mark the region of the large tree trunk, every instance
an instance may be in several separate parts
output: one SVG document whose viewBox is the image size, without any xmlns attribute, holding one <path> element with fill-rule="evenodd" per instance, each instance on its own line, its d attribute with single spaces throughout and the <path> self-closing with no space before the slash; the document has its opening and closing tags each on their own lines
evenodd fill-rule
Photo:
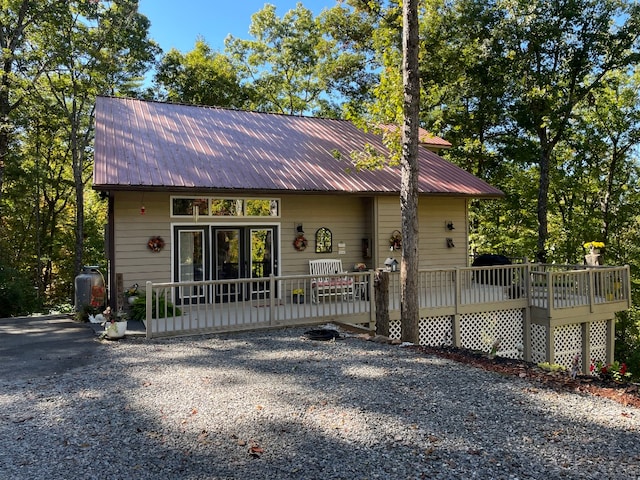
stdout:
<svg viewBox="0 0 640 480">
<path fill-rule="evenodd" d="M 418 59 L 418 0 L 406 0 L 403 4 L 403 55 L 404 123 L 402 131 L 401 188 L 400 194 L 402 222 L 402 258 L 400 275 L 401 285 L 401 339 L 405 342 L 419 343 L 418 267 L 418 172 L 419 95 L 420 97 Z"/>
<path fill-rule="evenodd" d="M 546 152 L 543 148 L 540 158 L 540 174 L 538 194 L 537 207 L 538 231 L 536 260 L 541 263 L 547 263 L 546 245 L 546 241 L 548 237 L 548 195 L 550 182 L 549 175 L 549 168 L 550 160 L 548 156 L 550 152 Z"/>
</svg>

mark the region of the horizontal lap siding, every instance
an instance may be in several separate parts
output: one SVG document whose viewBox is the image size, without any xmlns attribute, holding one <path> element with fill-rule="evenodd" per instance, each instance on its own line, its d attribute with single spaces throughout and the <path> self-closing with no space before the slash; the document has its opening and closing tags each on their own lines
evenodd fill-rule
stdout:
<svg viewBox="0 0 640 480">
<path fill-rule="evenodd" d="M 419 252 L 421 269 L 458 266 L 467 266 L 467 241 L 466 202 L 465 198 L 439 197 L 420 197 L 419 202 Z M 378 255 L 382 263 L 388 256 L 400 261 L 402 254 L 401 250 L 390 251 L 390 245 L 389 240 L 394 230 L 401 231 L 402 227 L 399 197 L 389 197 L 377 198 L 378 224 L 377 242 L 378 246 Z M 447 247 L 446 238 L 452 238 L 455 247 L 451 248 Z M 451 221 L 455 229 L 451 231 L 446 228 L 446 221 Z"/>
<path fill-rule="evenodd" d="M 125 287 L 137 282 L 142 287 L 146 281 L 161 282 L 171 281 L 170 271 L 171 255 L 171 236 L 169 212 L 169 196 L 162 193 L 145 193 L 143 198 L 141 193 L 118 192 L 115 196 L 115 219 L 114 232 L 115 258 L 112 266 L 116 273 L 122 274 Z M 153 236 L 161 236 L 165 242 L 165 248 L 159 252 L 154 252 L 147 248 L 147 242 Z M 144 205 L 145 213 L 141 216 L 140 209 Z"/>
<path fill-rule="evenodd" d="M 355 263 L 368 262 L 362 256 L 362 250 L 361 246 L 362 238 L 370 237 L 368 201 L 366 198 L 333 195 L 309 196 L 286 196 L 282 197 L 281 263 L 284 274 L 309 274 L 309 260 L 324 259 L 340 259 L 344 269 L 348 270 L 352 268 Z M 315 233 L 320 227 L 325 227 L 332 231 L 333 249 L 331 253 L 315 253 Z M 300 252 L 295 250 L 292 244 L 296 236 L 295 228 L 297 224 L 302 224 L 308 244 L 306 250 Z M 346 246 L 346 255 L 338 255 L 338 242 L 344 242 Z"/>
<path fill-rule="evenodd" d="M 389 251 L 389 238 L 394 230 L 401 230 L 400 205 L 398 196 L 377 197 L 374 210 L 371 198 L 341 195 L 273 195 L 281 200 L 281 218 L 264 217 L 264 224 L 280 224 L 280 275 L 308 274 L 310 259 L 340 258 L 345 269 L 349 270 L 357 263 L 363 262 L 370 268 L 380 268 L 388 256 L 401 260 L 401 251 Z M 114 236 L 115 256 L 112 266 L 115 272 L 123 274 L 125 286 L 150 280 L 156 282 L 171 281 L 172 238 L 171 223 L 190 224 L 192 219 L 170 218 L 170 193 L 144 193 L 116 192 Z M 442 197 L 422 197 L 419 204 L 420 239 L 420 268 L 467 266 L 466 199 Z M 322 227 L 329 228 L 333 235 L 333 253 L 315 254 L 315 232 Z M 307 249 L 301 252 L 295 250 L 292 243 L 296 236 L 296 227 L 302 223 L 308 243 Z M 262 219 L 228 218 L 207 219 L 200 217 L 199 225 L 208 224 L 214 219 L 217 223 L 259 223 Z M 165 248 L 156 254 L 147 248 L 147 242 L 151 236 L 161 236 L 165 241 Z M 371 238 L 373 258 L 363 258 L 362 238 Z M 338 255 L 338 245 L 341 241 L 346 244 L 346 255 Z M 455 248 L 446 248 L 446 237 L 453 238 Z M 452 221 L 456 230 L 450 231 L 445 228 L 445 221 Z M 378 212 L 377 228 L 373 226 L 372 211 Z M 140 208 L 144 204 L 146 214 L 140 215 Z"/>
</svg>

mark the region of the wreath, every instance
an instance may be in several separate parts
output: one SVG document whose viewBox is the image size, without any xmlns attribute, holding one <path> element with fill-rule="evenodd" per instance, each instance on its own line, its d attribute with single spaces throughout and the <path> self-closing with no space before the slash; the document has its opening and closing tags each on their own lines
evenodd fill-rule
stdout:
<svg viewBox="0 0 640 480">
<path fill-rule="evenodd" d="M 293 242 L 293 244 L 294 248 L 298 251 L 302 251 L 306 249 L 308 242 L 306 238 L 302 235 L 299 235 Z"/>
<path fill-rule="evenodd" d="M 396 230 L 394 230 L 389 240 L 390 248 L 392 250 L 400 250 L 402 247 L 402 239 L 400 231 Z"/>
<path fill-rule="evenodd" d="M 155 236 L 155 237 L 150 238 L 147 244 L 147 246 L 151 251 L 155 252 L 159 252 L 163 249 L 165 245 L 165 241 L 160 237 L 159 236 Z"/>
</svg>

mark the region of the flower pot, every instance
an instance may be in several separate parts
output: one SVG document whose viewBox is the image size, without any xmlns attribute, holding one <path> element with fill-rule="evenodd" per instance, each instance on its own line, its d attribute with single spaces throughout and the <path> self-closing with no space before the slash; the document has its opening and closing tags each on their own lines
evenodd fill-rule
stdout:
<svg viewBox="0 0 640 480">
<path fill-rule="evenodd" d="M 138 297 L 134 295 L 127 297 L 127 300 L 129 305 L 133 305 L 135 301 Z"/>
<path fill-rule="evenodd" d="M 127 327 L 127 320 L 123 321 L 109 322 L 105 325 L 105 337 L 112 339 L 124 338 Z"/>
<path fill-rule="evenodd" d="M 293 294 L 293 303 L 296 304 L 303 304 L 305 303 L 303 294 Z"/>
</svg>

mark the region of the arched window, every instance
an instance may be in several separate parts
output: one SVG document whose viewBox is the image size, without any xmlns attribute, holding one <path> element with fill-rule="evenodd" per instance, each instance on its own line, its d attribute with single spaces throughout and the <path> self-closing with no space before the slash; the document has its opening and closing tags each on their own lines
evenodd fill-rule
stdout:
<svg viewBox="0 0 640 480">
<path fill-rule="evenodd" d="M 326 227 L 322 227 L 317 230 L 315 235 L 316 245 L 316 253 L 332 253 L 332 234 L 330 230 Z"/>
</svg>

